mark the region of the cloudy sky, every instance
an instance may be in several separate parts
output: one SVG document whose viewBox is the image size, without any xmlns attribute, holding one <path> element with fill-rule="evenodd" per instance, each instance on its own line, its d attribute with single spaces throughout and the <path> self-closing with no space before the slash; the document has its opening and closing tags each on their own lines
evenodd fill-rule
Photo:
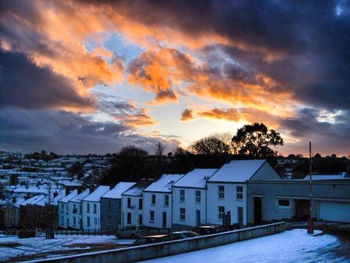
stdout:
<svg viewBox="0 0 350 263">
<path fill-rule="evenodd" d="M 281 133 L 286 145 L 276 150 L 283 154 L 307 152 L 308 141 L 312 141 L 315 153 L 349 155 L 350 148 L 350 0 L 320 1 L 219 1 L 134 1 L 34 1 L 0 0 L 0 148 L 13 151 L 37 151 L 43 149 L 60 153 L 98 153 L 117 152 L 121 147 L 132 144 L 152 152 L 157 141 L 161 141 L 169 151 L 180 145 L 185 147 L 195 140 L 216 132 L 234 132 L 246 123 L 262 122 Z"/>
</svg>

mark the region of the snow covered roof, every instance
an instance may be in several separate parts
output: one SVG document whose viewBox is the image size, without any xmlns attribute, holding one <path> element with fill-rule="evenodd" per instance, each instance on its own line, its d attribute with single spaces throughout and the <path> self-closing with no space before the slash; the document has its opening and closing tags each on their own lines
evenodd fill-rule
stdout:
<svg viewBox="0 0 350 263">
<path fill-rule="evenodd" d="M 98 202 L 103 195 L 108 191 L 110 190 L 110 187 L 108 186 L 99 186 L 89 195 L 82 199 L 83 201 L 87 201 Z"/>
<path fill-rule="evenodd" d="M 72 191 L 67 195 L 58 201 L 61 202 L 66 203 L 76 196 L 78 193 L 76 189 Z"/>
<path fill-rule="evenodd" d="M 120 199 L 121 198 L 121 194 L 128 190 L 128 189 L 136 184 L 135 182 L 119 182 L 115 187 L 106 193 L 101 197 L 106 198 Z"/>
<path fill-rule="evenodd" d="M 90 194 L 90 191 L 91 190 L 87 189 L 85 190 L 76 196 L 69 200 L 71 202 L 79 202 L 77 203 L 81 202 L 82 199 L 86 197 L 86 196 Z"/>
<path fill-rule="evenodd" d="M 346 179 L 350 179 L 350 177 L 348 177 L 344 174 L 313 174 L 312 176 L 312 180 L 337 180 Z M 303 179 L 309 181 L 310 179 L 310 175 L 308 175 Z"/>
<path fill-rule="evenodd" d="M 73 186 L 82 186 L 82 184 L 80 182 L 65 180 L 64 180 L 59 183 L 67 187 L 68 186 L 72 187 Z"/>
<path fill-rule="evenodd" d="M 45 195 L 37 195 L 35 196 L 34 196 L 20 203 L 19 205 L 25 206 L 28 205 L 34 205 L 38 203 L 40 201 L 45 198 Z"/>
<path fill-rule="evenodd" d="M 231 162 L 224 165 L 207 181 L 209 182 L 245 182 L 249 180 L 258 170 L 265 162 L 267 160 L 261 160 L 255 159 L 257 160 L 232 160 Z"/>
<path fill-rule="evenodd" d="M 144 189 L 144 191 L 151 192 L 171 192 L 172 186 L 175 183 L 179 180 L 185 175 L 183 174 L 165 174 L 161 176 L 161 178 L 154 182 Z"/>
<path fill-rule="evenodd" d="M 122 195 L 137 196 L 141 196 L 144 189 L 148 186 L 154 182 L 154 180 L 141 180 L 129 189 L 122 194 Z"/>
<path fill-rule="evenodd" d="M 207 180 L 218 170 L 216 169 L 194 169 L 194 170 L 188 173 L 177 182 L 173 186 L 180 187 L 188 187 L 201 188 L 205 188 Z"/>
</svg>

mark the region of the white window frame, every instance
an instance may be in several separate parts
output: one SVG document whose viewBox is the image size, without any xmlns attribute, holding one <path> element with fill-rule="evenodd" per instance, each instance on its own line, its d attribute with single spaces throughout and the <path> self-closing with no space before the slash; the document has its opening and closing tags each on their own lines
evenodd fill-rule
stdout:
<svg viewBox="0 0 350 263">
<path fill-rule="evenodd" d="M 219 200 L 225 199 L 225 186 L 223 185 L 218 185 L 218 199 L 221 199 Z"/>
<path fill-rule="evenodd" d="M 236 187 L 236 200 L 243 200 L 243 194 L 244 190 L 243 186 L 239 186 L 241 185 L 237 186 Z M 239 191 L 240 190 L 242 191 Z"/>
<path fill-rule="evenodd" d="M 222 220 L 225 214 L 225 207 L 223 206 L 218 206 L 218 219 L 221 220 Z"/>
<path fill-rule="evenodd" d="M 180 202 L 185 202 L 185 191 L 186 190 L 182 189 L 180 191 Z"/>
<path fill-rule="evenodd" d="M 180 221 L 185 221 L 186 219 L 186 209 L 184 208 L 180 208 Z"/>
<path fill-rule="evenodd" d="M 200 202 L 201 204 L 201 191 L 200 190 L 196 190 L 195 193 L 195 203 L 199 204 Z"/>
<path fill-rule="evenodd" d="M 282 197 L 277 197 L 276 200 L 276 207 L 280 209 L 291 209 L 291 200 L 290 198 Z M 289 203 L 289 205 L 288 206 L 280 205 L 279 201 L 288 201 Z"/>
</svg>

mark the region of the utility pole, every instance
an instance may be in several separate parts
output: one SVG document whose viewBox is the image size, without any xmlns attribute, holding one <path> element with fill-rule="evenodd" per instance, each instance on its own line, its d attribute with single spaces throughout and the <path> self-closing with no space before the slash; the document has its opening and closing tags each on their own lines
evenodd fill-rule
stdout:
<svg viewBox="0 0 350 263">
<path fill-rule="evenodd" d="M 313 201 L 312 184 L 312 157 L 311 142 L 309 142 L 309 188 L 310 206 L 310 212 L 309 210 L 310 215 L 308 221 L 308 228 L 307 233 L 309 234 L 313 234 L 314 230 L 313 223 Z"/>
<path fill-rule="evenodd" d="M 53 239 L 54 237 L 53 220 L 53 213 L 51 205 L 51 179 L 49 179 L 48 192 L 48 202 L 46 206 L 46 239 Z"/>
</svg>

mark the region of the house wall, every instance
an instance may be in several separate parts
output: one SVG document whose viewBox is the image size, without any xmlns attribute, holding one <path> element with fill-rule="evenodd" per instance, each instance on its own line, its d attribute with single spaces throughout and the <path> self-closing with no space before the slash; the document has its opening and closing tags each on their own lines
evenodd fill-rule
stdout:
<svg viewBox="0 0 350 263">
<path fill-rule="evenodd" d="M 265 162 L 258 170 L 250 180 L 260 180 L 258 179 L 267 180 L 276 180 L 280 179 L 280 177 L 276 172 L 268 163 L 269 162 Z"/>
<path fill-rule="evenodd" d="M 100 225 L 100 202 L 84 201 L 82 201 L 82 229 L 88 231 L 99 231 L 101 226 Z M 90 204 L 90 208 L 89 213 L 87 208 L 88 204 Z M 88 223 L 88 216 L 90 219 L 90 226 Z M 96 203 L 96 211 L 94 211 L 94 206 Z"/>
<path fill-rule="evenodd" d="M 207 223 L 206 202 L 207 194 L 207 190 L 202 188 L 193 188 L 177 187 L 173 187 L 173 216 L 172 218 L 174 226 L 178 227 L 185 226 L 197 226 L 196 217 L 196 210 L 200 210 L 200 225 L 203 225 Z M 196 191 L 201 191 L 201 202 L 199 203 L 196 202 Z M 185 208 L 185 220 L 181 220 L 180 215 L 180 208 Z M 185 191 L 185 201 L 180 201 L 180 193 L 181 189 Z"/>
<path fill-rule="evenodd" d="M 117 199 L 107 198 L 102 197 L 101 200 L 101 229 L 104 230 L 117 230 L 121 228 L 121 199 Z"/>
<path fill-rule="evenodd" d="M 145 225 L 151 227 L 159 228 L 163 228 L 163 213 L 166 213 L 166 224 L 165 228 L 171 228 L 172 224 L 172 206 L 171 193 L 162 193 L 148 192 L 144 192 L 143 195 L 143 225 Z M 150 210 L 154 211 L 154 219 L 152 222 L 150 219 Z M 164 204 L 165 196 L 169 196 L 169 201 L 167 206 Z M 156 201 L 154 205 L 152 205 L 152 197 L 153 193 L 156 197 Z"/>
<path fill-rule="evenodd" d="M 69 201 L 68 204 L 68 210 L 69 226 L 67 227 L 71 228 L 76 229 L 81 229 L 81 203 L 79 202 L 73 202 Z"/>
<path fill-rule="evenodd" d="M 139 199 L 143 200 L 142 199 L 142 196 L 132 196 L 122 195 L 122 227 L 130 226 L 134 226 L 140 224 L 139 220 L 139 216 L 142 216 L 142 210 L 138 209 Z M 131 198 L 131 208 L 128 208 L 127 205 L 127 198 Z M 127 216 L 129 212 L 131 215 L 131 222 L 129 225 L 127 221 Z"/>
<path fill-rule="evenodd" d="M 309 186 L 308 181 L 300 180 L 281 180 L 277 181 L 249 181 L 247 195 L 248 193 L 248 223 L 254 223 L 254 197 L 261 197 L 262 203 L 262 220 L 265 221 L 285 219 L 289 219 L 295 217 L 295 209 L 297 200 L 309 200 Z M 350 180 L 329 180 L 325 181 L 313 181 L 313 185 L 312 188 L 314 200 L 313 204 L 314 210 L 314 217 L 319 220 L 324 219 L 320 217 L 320 202 L 325 201 L 330 202 L 335 204 L 341 202 L 350 203 Z M 277 203 L 279 198 L 290 199 L 290 208 L 280 208 Z"/>
<path fill-rule="evenodd" d="M 224 206 L 226 214 L 229 210 L 231 214 L 231 224 L 239 223 L 238 218 L 238 212 L 237 214 L 238 207 L 243 207 L 243 225 L 247 225 L 247 187 L 245 183 L 221 183 L 207 182 L 207 223 L 211 224 L 220 225 L 222 224 L 222 219 L 219 218 L 218 206 Z M 241 185 L 243 188 L 243 195 L 241 200 L 237 199 L 237 194 L 236 187 Z M 219 185 L 224 185 L 224 198 L 220 199 L 218 195 L 218 191 Z"/>
<path fill-rule="evenodd" d="M 69 220 L 68 213 L 68 203 L 60 202 L 58 202 L 58 227 L 66 229 L 68 228 L 68 224 L 67 220 Z"/>
</svg>

